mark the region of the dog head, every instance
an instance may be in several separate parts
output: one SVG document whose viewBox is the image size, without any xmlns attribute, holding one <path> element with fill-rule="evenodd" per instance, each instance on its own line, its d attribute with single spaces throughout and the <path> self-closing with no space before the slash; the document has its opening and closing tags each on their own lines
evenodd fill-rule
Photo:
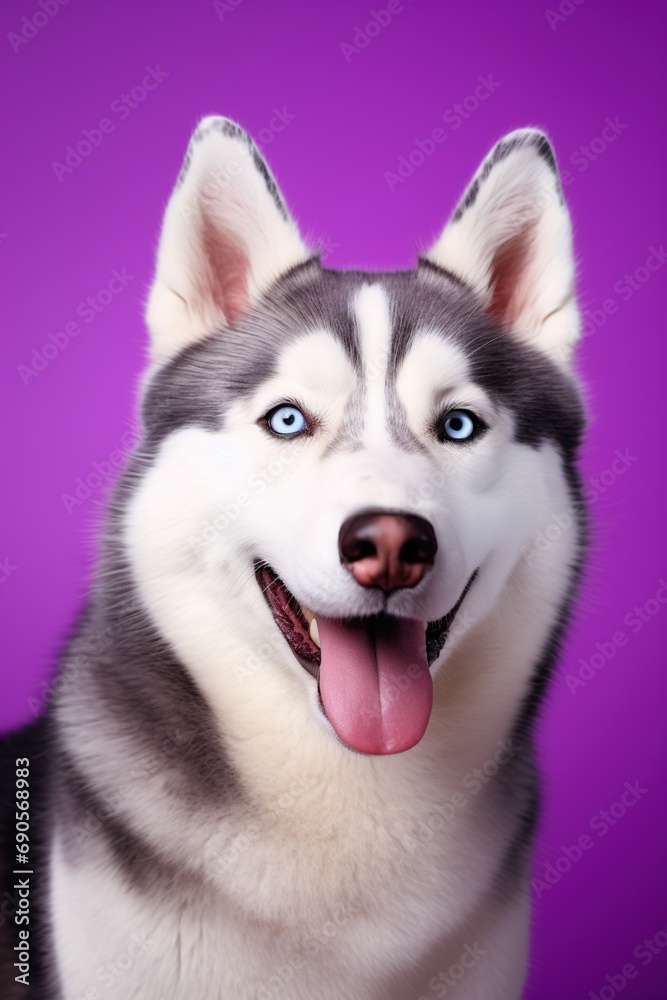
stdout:
<svg viewBox="0 0 667 1000">
<path fill-rule="evenodd" d="M 185 660 L 218 647 L 204 672 L 241 670 L 252 649 L 270 649 L 250 678 L 253 685 L 269 670 L 295 680 L 349 748 L 376 754 L 402 752 L 420 741 L 429 720 L 434 672 L 456 640 L 455 617 L 468 602 L 478 619 L 489 612 L 535 532 L 549 514 L 570 469 L 583 424 L 570 357 L 578 332 L 570 226 L 550 142 L 537 130 L 519 130 L 499 142 L 481 166 L 437 242 L 412 271 L 382 274 L 328 270 L 306 247 L 265 162 L 247 134 L 227 119 L 208 118 L 196 130 L 166 212 L 147 314 L 153 362 L 143 398 L 149 468 L 130 506 L 124 535 L 143 598 Z"/>
</svg>

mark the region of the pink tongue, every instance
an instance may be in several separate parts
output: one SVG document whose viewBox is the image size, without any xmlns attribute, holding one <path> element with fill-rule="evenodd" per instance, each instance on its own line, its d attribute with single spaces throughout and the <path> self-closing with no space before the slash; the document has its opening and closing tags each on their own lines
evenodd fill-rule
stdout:
<svg viewBox="0 0 667 1000">
<path fill-rule="evenodd" d="M 369 754 L 393 754 L 407 750 L 417 744 L 425 732 L 432 709 L 433 689 L 427 659 L 424 623 L 409 619 L 382 618 L 343 622 L 318 617 L 319 638 L 321 643 L 320 692 L 327 717 L 340 739 L 351 748 Z"/>
</svg>

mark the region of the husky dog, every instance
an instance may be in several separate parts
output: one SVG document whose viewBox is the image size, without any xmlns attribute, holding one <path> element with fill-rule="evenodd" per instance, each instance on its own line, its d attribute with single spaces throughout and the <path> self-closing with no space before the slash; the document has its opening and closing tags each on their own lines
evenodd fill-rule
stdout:
<svg viewBox="0 0 667 1000">
<path fill-rule="evenodd" d="M 87 608 L 70 640 L 46 715 L 35 730 L 9 741 L 11 760 L 29 757 L 35 783 L 39 935 L 32 945 L 42 996 L 74 1000 L 417 1000 L 456 994 L 457 1000 L 518 1000 L 527 965 L 529 850 L 539 804 L 530 730 L 562 636 L 581 562 L 583 523 L 543 535 L 563 511 L 582 510 L 575 458 L 584 420 L 570 355 L 578 332 L 571 231 L 551 144 L 539 130 L 519 130 L 500 141 L 482 164 L 440 237 L 413 270 L 387 273 L 330 270 L 307 248 L 259 151 L 241 127 L 223 118 L 205 118 L 195 132 L 166 212 L 147 312 L 152 360 L 142 388 L 142 440 L 112 498 L 100 565 Z M 6 921 L 4 996 L 23 996 L 11 958 L 17 929 Z"/>
</svg>

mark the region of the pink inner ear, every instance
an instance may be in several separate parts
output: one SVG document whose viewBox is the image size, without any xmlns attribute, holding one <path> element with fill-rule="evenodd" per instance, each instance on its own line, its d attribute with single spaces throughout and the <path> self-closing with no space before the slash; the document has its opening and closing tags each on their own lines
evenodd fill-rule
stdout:
<svg viewBox="0 0 667 1000">
<path fill-rule="evenodd" d="M 523 306 L 523 301 L 528 290 L 525 283 L 534 240 L 534 226 L 526 226 L 499 247 L 493 259 L 491 286 L 492 290 L 491 301 L 487 309 L 495 318 L 508 325 L 514 323 L 519 315 Z"/>
<path fill-rule="evenodd" d="M 228 323 L 232 323 L 247 309 L 249 302 L 248 286 L 249 260 L 243 248 L 202 209 L 200 220 L 200 234 L 202 258 L 200 264 L 200 271 L 196 276 L 197 294 L 203 302 L 210 305 L 203 310 L 208 313 L 212 304 L 215 310 L 223 314 Z"/>
</svg>

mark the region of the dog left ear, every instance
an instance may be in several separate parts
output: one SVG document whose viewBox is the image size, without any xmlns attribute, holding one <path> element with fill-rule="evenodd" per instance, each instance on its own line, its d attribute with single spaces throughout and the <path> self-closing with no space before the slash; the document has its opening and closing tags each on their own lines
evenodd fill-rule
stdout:
<svg viewBox="0 0 667 1000">
<path fill-rule="evenodd" d="M 427 259 L 458 276 L 481 296 L 484 306 L 495 320 L 518 336 L 562 363 L 569 362 L 572 349 L 579 335 L 579 318 L 574 289 L 575 272 L 570 218 L 564 202 L 553 149 L 547 137 L 536 129 L 523 129 L 510 134 L 498 143 L 483 162 L 442 234 L 428 254 Z"/>
<path fill-rule="evenodd" d="M 146 318 L 151 335 L 152 360 L 164 361 L 190 343 L 233 323 L 278 277 L 310 256 L 287 209 L 274 179 L 255 144 L 239 125 L 223 117 L 204 118 L 193 134 L 177 184 L 166 209 L 158 251 L 156 273 L 147 304 Z"/>
</svg>

